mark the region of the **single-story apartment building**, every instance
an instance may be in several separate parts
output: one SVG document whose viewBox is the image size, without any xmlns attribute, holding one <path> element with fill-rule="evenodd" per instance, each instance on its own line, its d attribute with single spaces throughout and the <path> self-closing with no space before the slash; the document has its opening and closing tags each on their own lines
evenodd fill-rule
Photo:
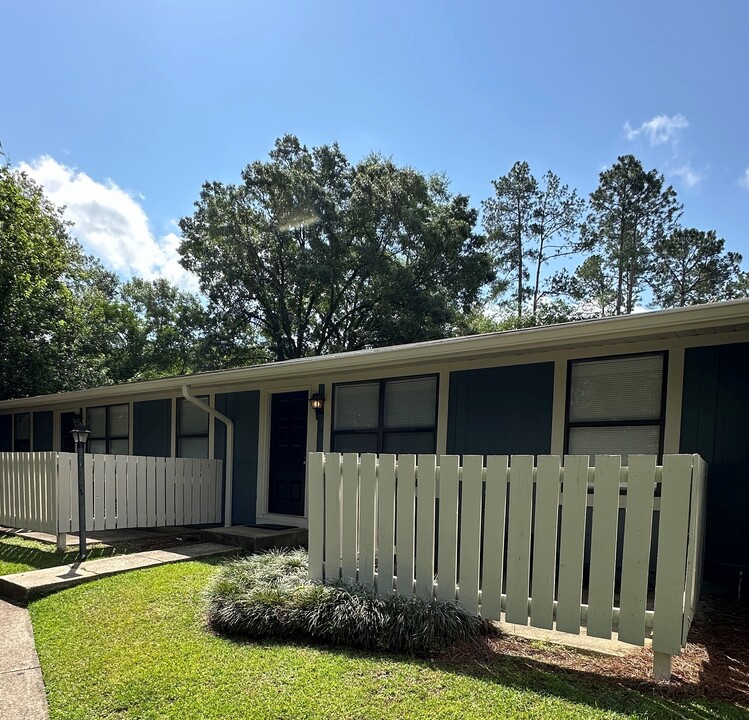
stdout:
<svg viewBox="0 0 749 720">
<path fill-rule="evenodd" d="M 91 429 L 88 452 L 173 457 L 231 458 L 229 507 L 231 524 L 275 523 L 306 526 L 306 458 L 309 451 L 464 454 L 645 454 L 698 453 L 709 463 L 705 587 L 736 593 L 740 574 L 749 567 L 749 299 L 700 306 L 366 350 L 0 402 L 0 451 L 73 450 L 69 433 L 77 417 Z M 222 417 L 233 421 L 234 445 L 227 449 L 227 427 Z M 312 409 L 311 396 L 322 397 L 322 408 Z M 194 398 L 210 406 L 214 412 L 201 411 Z"/>
</svg>

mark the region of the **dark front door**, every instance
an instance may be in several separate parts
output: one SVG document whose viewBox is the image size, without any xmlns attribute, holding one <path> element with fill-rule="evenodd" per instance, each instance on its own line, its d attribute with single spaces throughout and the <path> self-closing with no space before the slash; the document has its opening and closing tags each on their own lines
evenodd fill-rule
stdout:
<svg viewBox="0 0 749 720">
<path fill-rule="evenodd" d="M 290 515 L 303 515 L 305 495 L 305 464 L 307 437 L 308 400 L 306 391 L 300 392 L 280 393 L 272 395 L 269 471 L 269 512 Z"/>
<path fill-rule="evenodd" d="M 62 412 L 60 415 L 60 450 L 63 452 L 76 452 L 75 443 L 70 432 L 74 429 L 76 422 L 80 422 L 81 412 Z"/>
</svg>

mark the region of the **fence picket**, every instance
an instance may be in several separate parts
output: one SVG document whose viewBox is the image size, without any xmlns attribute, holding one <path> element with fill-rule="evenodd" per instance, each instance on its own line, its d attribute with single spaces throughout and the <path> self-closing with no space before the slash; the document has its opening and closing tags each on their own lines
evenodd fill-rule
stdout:
<svg viewBox="0 0 749 720">
<path fill-rule="evenodd" d="M 504 547 L 507 489 L 509 465 L 507 456 L 488 456 L 487 461 L 485 505 L 482 588 L 481 614 L 484 619 L 499 620 L 501 612 L 501 602 L 504 561 Z"/>
<path fill-rule="evenodd" d="M 432 600 L 434 589 L 435 505 L 436 483 L 436 455 L 419 455 L 417 463 L 416 543 L 415 552 L 416 556 L 415 565 L 416 594 L 426 600 Z"/>
<path fill-rule="evenodd" d="M 507 622 L 526 625 L 528 620 L 528 604 L 530 588 L 530 566 L 531 524 L 533 489 L 533 455 L 512 456 L 510 470 L 507 569 L 507 594 L 505 616 Z"/>
<path fill-rule="evenodd" d="M 178 526 L 185 524 L 184 504 L 185 490 L 185 460 L 182 458 L 174 458 L 175 468 L 174 489 L 175 505 L 175 524 Z"/>
<path fill-rule="evenodd" d="M 478 614 L 478 602 L 482 497 L 483 484 L 482 480 L 483 468 L 483 456 L 465 455 L 463 462 L 463 475 L 461 503 L 460 543 L 459 556 L 460 560 L 458 590 L 458 600 L 469 613 Z"/>
<path fill-rule="evenodd" d="M 359 513 L 358 502 L 359 480 L 359 456 L 355 453 L 344 453 L 342 457 L 341 512 L 341 531 L 342 535 L 341 556 L 341 570 L 343 579 L 357 580 L 358 550 L 358 525 Z"/>
<path fill-rule="evenodd" d="M 457 586 L 457 558 L 458 536 L 459 456 L 440 456 L 439 495 L 439 534 L 437 598 L 444 601 L 455 602 Z"/>
<path fill-rule="evenodd" d="M 416 459 L 415 455 L 406 454 L 399 456 L 397 467 L 396 536 L 396 587 L 399 594 L 410 597 L 413 593 L 415 564 L 414 551 L 415 546 L 414 535 Z"/>
<path fill-rule="evenodd" d="M 679 654 L 682 643 L 682 625 L 684 617 L 684 608 L 686 580 L 687 546 L 689 526 L 689 506 L 691 490 L 693 462 L 692 455 L 673 455 L 664 457 L 662 475 L 654 608 L 653 651 L 671 654 Z"/>
<path fill-rule="evenodd" d="M 166 459 L 162 457 L 156 457 L 155 475 L 156 505 L 156 525 L 162 527 L 166 525 Z"/>
<path fill-rule="evenodd" d="M 325 550 L 324 577 L 327 582 L 340 580 L 341 566 L 341 515 L 340 511 L 341 503 L 341 480 L 342 462 L 341 455 L 336 453 L 330 453 L 325 455 Z"/>
<path fill-rule="evenodd" d="M 192 497 L 192 524 L 200 524 L 200 519 L 201 485 L 202 483 L 202 467 L 200 463 L 193 460 L 192 463 L 193 470 Z"/>
<path fill-rule="evenodd" d="M 630 455 L 628 463 L 627 504 L 626 510 L 621 579 L 621 594 L 618 632 L 620 640 L 636 645 L 643 645 L 645 635 L 645 621 L 653 504 L 655 483 L 656 456 Z"/>
<path fill-rule="evenodd" d="M 379 457 L 378 488 L 377 568 L 377 590 L 380 595 L 390 595 L 393 591 L 394 567 L 395 498 L 396 487 L 395 480 L 395 455 L 389 454 L 384 454 Z"/>
<path fill-rule="evenodd" d="M 310 454 L 308 461 L 309 496 L 308 505 L 308 561 L 309 575 L 312 580 L 323 581 L 324 544 L 324 511 L 325 507 L 324 488 L 324 454 L 315 452 Z"/>
<path fill-rule="evenodd" d="M 373 454 L 363 454 L 361 458 L 360 509 L 359 558 L 359 582 L 374 588 L 375 550 L 375 523 L 377 480 L 377 456 Z"/>
<path fill-rule="evenodd" d="M 106 461 L 105 465 L 104 484 L 104 511 L 105 515 L 104 520 L 106 529 L 113 529 L 117 528 L 116 521 L 115 505 L 116 499 L 116 468 L 117 456 L 104 456 Z"/>
<path fill-rule="evenodd" d="M 591 636 L 610 639 L 612 634 L 615 573 L 616 569 L 616 551 L 619 510 L 619 487 L 621 471 L 621 456 L 598 455 L 595 461 L 595 470 L 593 490 L 593 503 L 587 625 L 587 634 Z"/>
<path fill-rule="evenodd" d="M 560 456 L 539 456 L 537 463 L 536 499 L 535 510 L 531 595 L 531 623 L 534 627 L 553 629 L 555 577 L 560 487 Z"/>
<path fill-rule="evenodd" d="M 586 512 L 587 504 L 587 489 L 589 457 L 585 456 L 565 456 L 562 490 L 562 504 L 557 615 L 556 622 L 557 630 L 576 634 L 580 631 Z"/>
<path fill-rule="evenodd" d="M 175 458 L 166 458 L 165 469 L 165 521 L 167 526 L 174 526 L 176 522 L 175 489 Z"/>
<path fill-rule="evenodd" d="M 115 501 L 116 507 L 115 511 L 116 525 L 117 529 L 127 527 L 128 509 L 127 497 L 128 483 L 128 455 L 117 455 L 115 462 Z"/>
<path fill-rule="evenodd" d="M 137 512 L 137 518 L 136 522 L 139 527 L 148 527 L 147 502 L 147 457 L 137 457 L 136 476 Z"/>
</svg>

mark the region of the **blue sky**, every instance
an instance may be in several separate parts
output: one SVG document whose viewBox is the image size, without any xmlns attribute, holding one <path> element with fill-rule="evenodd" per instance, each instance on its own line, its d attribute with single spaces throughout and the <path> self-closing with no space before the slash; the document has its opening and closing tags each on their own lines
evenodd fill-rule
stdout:
<svg viewBox="0 0 749 720">
<path fill-rule="evenodd" d="M 446 172 L 455 191 L 469 194 L 475 206 L 491 194 L 491 180 L 507 172 L 515 160 L 527 160 L 537 176 L 550 169 L 585 195 L 595 188 L 600 170 L 628 152 L 665 174 L 685 206 L 683 225 L 715 230 L 749 261 L 749 5 L 745 0 L 660 2 L 414 2 L 248 2 L 167 0 L 59 3 L 26 0 L 3 7 L 3 89 L 0 95 L 0 140 L 13 163 L 29 170 L 57 203 L 66 204 L 83 245 L 122 274 L 166 275 L 185 286 L 193 282 L 178 269 L 176 219 L 189 213 L 204 180 L 237 181 L 244 164 L 267 155 L 276 137 L 290 131 L 309 146 L 337 141 L 352 161 L 374 149 L 425 172 Z"/>
</svg>

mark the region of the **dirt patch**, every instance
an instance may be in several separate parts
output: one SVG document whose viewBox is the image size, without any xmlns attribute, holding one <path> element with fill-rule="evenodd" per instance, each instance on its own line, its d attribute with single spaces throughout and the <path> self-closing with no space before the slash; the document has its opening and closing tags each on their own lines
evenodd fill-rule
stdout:
<svg viewBox="0 0 749 720">
<path fill-rule="evenodd" d="M 535 665 L 553 666 L 558 671 L 585 675 L 602 683 L 649 691 L 671 698 L 705 697 L 727 701 L 749 709 L 749 606 L 732 601 L 710 597 L 702 599 L 690 632 L 688 645 L 679 656 L 673 657 L 671 682 L 659 684 L 652 679 L 652 650 L 643 647 L 622 658 L 592 655 L 553 645 L 509 636 L 489 637 L 479 642 L 456 646 L 440 655 L 439 660 L 449 663 L 474 664 L 483 667 L 508 657 Z"/>
</svg>

